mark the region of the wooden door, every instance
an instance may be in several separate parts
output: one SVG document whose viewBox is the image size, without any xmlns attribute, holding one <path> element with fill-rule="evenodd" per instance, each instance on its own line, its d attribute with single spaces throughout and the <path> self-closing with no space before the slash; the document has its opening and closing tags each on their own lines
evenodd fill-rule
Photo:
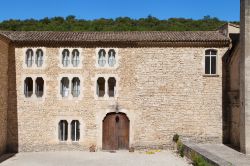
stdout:
<svg viewBox="0 0 250 166">
<path fill-rule="evenodd" d="M 111 113 L 113 114 L 108 114 L 103 121 L 103 149 L 105 150 L 109 150 L 128 149 L 129 147 L 129 120 L 126 115 L 121 113 L 117 114 L 115 113 Z"/>
</svg>

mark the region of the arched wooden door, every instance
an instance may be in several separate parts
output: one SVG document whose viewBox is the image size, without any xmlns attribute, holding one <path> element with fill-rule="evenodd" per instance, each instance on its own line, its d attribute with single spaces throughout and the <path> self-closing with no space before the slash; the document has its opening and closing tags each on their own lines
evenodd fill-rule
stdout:
<svg viewBox="0 0 250 166">
<path fill-rule="evenodd" d="M 110 113 L 112 114 L 107 114 L 103 121 L 103 150 L 111 150 L 128 149 L 129 147 L 129 120 L 125 114 L 121 113 Z"/>
</svg>

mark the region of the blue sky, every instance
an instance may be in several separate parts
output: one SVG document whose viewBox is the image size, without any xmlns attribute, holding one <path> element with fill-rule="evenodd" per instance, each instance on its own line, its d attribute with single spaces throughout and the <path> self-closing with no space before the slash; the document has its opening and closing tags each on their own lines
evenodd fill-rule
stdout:
<svg viewBox="0 0 250 166">
<path fill-rule="evenodd" d="M 231 21 L 238 21 L 240 13 L 240 0 L 1 0 L 0 15 L 0 21 L 8 19 L 26 19 L 31 18 L 40 19 L 45 17 L 49 17 L 60 16 L 65 17 L 69 15 L 74 15 L 78 18 L 90 19 L 103 18 L 114 18 L 122 16 L 127 16 L 133 18 L 137 18 L 146 17 L 150 15 L 157 17 L 161 19 L 165 19 L 173 17 L 180 17 L 198 19 L 203 18 L 203 16 L 208 15 L 224 20 Z"/>
</svg>

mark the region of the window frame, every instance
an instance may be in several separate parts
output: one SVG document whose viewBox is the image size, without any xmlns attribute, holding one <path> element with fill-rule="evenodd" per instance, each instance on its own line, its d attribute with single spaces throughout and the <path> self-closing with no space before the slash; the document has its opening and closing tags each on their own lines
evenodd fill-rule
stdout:
<svg viewBox="0 0 250 166">
<path fill-rule="evenodd" d="M 62 65 L 65 69 L 66 68 L 69 66 L 70 62 L 70 51 L 68 49 L 64 49 L 62 52 L 62 59 L 61 57 Z"/>
<path fill-rule="evenodd" d="M 60 62 L 58 66 L 62 69 L 81 69 L 83 66 L 83 54 L 82 56 L 83 49 L 81 48 L 69 48 L 65 47 L 63 48 L 59 48 L 59 62 Z M 63 52 L 66 50 L 70 51 L 69 52 L 68 62 L 67 66 L 64 66 L 63 61 Z M 77 65 L 74 64 L 74 56 L 73 52 L 74 52 L 77 51 L 78 55 L 76 59 L 76 61 Z"/>
<path fill-rule="evenodd" d="M 96 48 L 96 65 L 95 63 L 96 68 L 101 69 L 115 69 L 119 67 L 119 49 L 117 48 Z M 99 55 L 100 57 L 100 51 L 103 50 L 105 51 L 105 55 L 104 60 L 101 61 L 104 61 L 105 59 L 105 64 L 103 65 L 104 66 L 100 65 L 99 61 L 100 61 Z M 110 52 L 113 51 L 114 51 L 115 55 L 114 56 L 114 63 L 115 61 L 114 65 L 110 65 Z"/>
<path fill-rule="evenodd" d="M 70 79 L 67 77 L 62 77 L 60 83 L 60 93 L 62 98 L 67 98 L 70 94 Z M 66 89 L 64 89 L 64 87 L 68 88 Z M 66 94 L 67 91 L 67 96 Z M 65 82 L 65 85 L 64 84 Z"/>
<path fill-rule="evenodd" d="M 93 88 L 94 96 L 95 100 L 117 100 L 117 99 L 119 96 L 119 92 L 120 90 L 119 85 L 120 79 L 117 74 L 97 74 L 94 80 L 95 80 L 92 90 Z M 103 97 L 99 97 L 98 92 L 98 82 L 97 82 L 99 78 L 104 78 L 105 82 L 104 81 L 105 90 L 104 95 Z M 109 86 L 108 82 L 110 78 L 114 78 L 115 80 L 114 92 L 114 96 L 110 96 L 109 93 Z"/>
<path fill-rule="evenodd" d="M 34 53 L 33 49 L 30 49 L 30 48 L 26 50 L 25 57 L 25 63 L 27 68 L 32 68 L 33 65 Z M 28 52 L 31 52 L 31 54 L 28 54 Z"/>
<path fill-rule="evenodd" d="M 84 81 L 85 80 L 82 78 L 85 78 L 81 76 L 83 75 L 77 74 L 59 74 L 59 76 L 57 78 L 58 83 L 57 90 L 58 88 L 57 92 L 57 96 L 58 100 L 73 100 L 78 101 L 83 99 L 84 85 L 83 87 Z M 64 77 L 68 79 L 69 81 L 69 83 L 68 96 L 63 97 L 62 94 L 62 86 L 61 82 Z M 72 93 L 73 87 L 73 82 L 72 82 L 74 78 L 78 78 L 80 82 L 79 88 L 78 92 L 79 90 L 79 94 L 78 96 L 74 96 Z"/>
<path fill-rule="evenodd" d="M 40 101 L 44 102 L 47 94 L 46 89 L 47 85 L 46 87 L 46 80 L 47 78 L 45 74 L 33 75 L 35 74 L 30 75 L 26 75 L 26 74 L 21 77 L 22 86 L 20 86 L 20 91 L 24 92 L 22 94 L 23 101 L 24 100 L 28 101 L 32 101 L 37 102 L 37 101 L 41 102 Z M 30 97 L 26 97 L 25 94 L 25 82 L 26 78 L 30 78 L 29 77 L 32 79 L 32 83 L 33 87 L 32 96 Z M 36 92 L 36 82 L 37 78 L 42 78 L 43 80 L 43 96 L 41 97 L 37 97 Z"/>
<path fill-rule="evenodd" d="M 78 98 L 80 96 L 81 92 L 81 81 L 79 77 L 73 77 L 71 80 L 71 94 L 73 98 Z M 77 92 L 76 96 L 75 94 L 74 91 L 75 92 Z M 75 88 L 76 85 L 76 90 Z M 75 83 L 74 81 L 75 79 Z"/>
<path fill-rule="evenodd" d="M 45 69 L 46 65 L 46 48 L 44 47 L 29 47 L 25 48 L 22 48 L 23 56 L 24 54 L 23 59 L 23 65 L 22 65 L 24 69 L 30 70 L 35 69 Z M 28 66 L 27 63 L 27 52 L 28 50 L 32 50 L 33 54 L 31 62 L 32 63 L 31 66 Z M 37 62 L 38 58 L 37 60 L 37 51 L 38 51 L 41 50 L 42 52 L 42 63 L 40 66 Z"/>
<path fill-rule="evenodd" d="M 44 62 L 43 58 L 44 60 L 44 54 L 43 50 L 39 48 L 39 49 L 36 50 L 35 57 L 35 61 L 36 67 L 41 68 L 43 65 L 43 60 Z M 40 54 L 41 59 L 39 61 L 39 54 L 37 53 L 41 52 L 41 56 Z"/>
<path fill-rule="evenodd" d="M 34 92 L 34 81 L 32 77 L 26 77 L 24 80 L 24 94 L 25 98 L 31 98 L 33 96 Z M 27 86 L 26 80 L 27 82 L 29 78 L 30 80 L 28 81 L 31 81 L 32 90 L 30 91 L 28 88 L 28 84 Z"/>
<path fill-rule="evenodd" d="M 204 53 L 204 76 L 218 76 L 218 57 L 219 51 L 216 49 L 210 48 L 212 49 L 206 49 Z M 212 73 L 212 57 L 215 57 L 215 73 Z M 206 58 L 209 57 L 209 73 L 206 73 Z M 212 54 L 212 51 L 215 51 L 215 55 Z M 206 53 L 209 51 L 209 54 Z"/>
<path fill-rule="evenodd" d="M 42 98 L 44 94 L 44 86 L 45 82 L 43 78 L 44 77 L 37 77 L 35 80 L 35 94 L 37 98 Z M 42 79 L 43 83 L 42 86 L 43 92 L 42 90 L 42 95 L 40 97 L 40 93 L 41 91 L 38 90 L 38 79 Z"/>
<path fill-rule="evenodd" d="M 70 124 L 71 131 L 70 129 L 71 133 L 71 141 L 74 142 L 79 142 L 79 141 L 81 138 L 81 122 L 80 124 L 79 120 L 72 120 Z M 72 123 L 75 122 L 74 125 L 74 129 Z M 74 133 L 74 139 L 73 139 L 72 135 L 73 136 Z"/>
<path fill-rule="evenodd" d="M 68 140 L 69 136 L 69 124 L 67 120 L 63 119 L 64 120 L 60 120 L 58 123 L 58 140 L 61 142 L 67 142 L 69 139 Z M 61 124 L 60 126 L 61 121 L 63 124 L 62 123 L 63 127 L 61 130 Z M 66 122 L 66 124 L 65 126 L 63 122 Z M 61 135 L 62 133 L 62 137 L 61 139 Z"/>
</svg>

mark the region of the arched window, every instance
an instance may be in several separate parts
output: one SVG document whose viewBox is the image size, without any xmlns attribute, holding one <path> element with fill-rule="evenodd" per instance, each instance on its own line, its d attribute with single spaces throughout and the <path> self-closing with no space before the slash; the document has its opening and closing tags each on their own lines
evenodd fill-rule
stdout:
<svg viewBox="0 0 250 166">
<path fill-rule="evenodd" d="M 27 67 L 32 67 L 33 61 L 33 50 L 32 49 L 28 49 L 26 52 L 26 63 Z"/>
<path fill-rule="evenodd" d="M 79 54 L 80 56 L 80 54 L 78 50 L 76 49 L 74 49 L 72 53 L 72 63 L 73 67 L 75 67 L 79 66 L 80 60 Z"/>
<path fill-rule="evenodd" d="M 75 76 L 72 80 L 72 96 L 74 97 L 78 97 L 80 94 L 80 79 L 76 77 Z"/>
<path fill-rule="evenodd" d="M 116 58 L 115 60 L 116 54 L 116 53 L 114 49 L 110 49 L 112 50 L 109 50 L 108 55 L 108 63 L 110 67 L 113 67 L 116 63 Z"/>
<path fill-rule="evenodd" d="M 106 53 L 104 49 L 101 49 L 98 54 L 98 62 L 99 66 L 104 67 L 106 63 L 106 56 L 105 58 L 106 54 Z"/>
<path fill-rule="evenodd" d="M 63 97 L 67 97 L 69 94 L 69 79 L 67 77 L 63 77 L 61 81 L 61 96 Z"/>
<path fill-rule="evenodd" d="M 31 77 L 27 77 L 24 82 L 24 93 L 25 97 L 31 97 L 33 93 L 33 81 Z"/>
<path fill-rule="evenodd" d="M 109 87 L 108 91 L 109 97 L 114 97 L 115 95 L 116 80 L 114 77 L 112 77 L 108 79 L 108 89 Z"/>
<path fill-rule="evenodd" d="M 213 50 L 209 49 L 211 50 L 206 50 L 205 53 L 205 74 L 216 74 L 217 70 L 216 72 L 217 68 L 217 50 Z"/>
<path fill-rule="evenodd" d="M 104 97 L 105 93 L 105 79 L 103 77 L 99 77 L 101 78 L 98 78 L 97 83 L 97 96 L 100 97 Z"/>
<path fill-rule="evenodd" d="M 69 65 L 70 61 L 70 56 L 69 58 L 70 54 L 70 53 L 68 49 L 64 49 L 62 53 L 62 63 L 64 67 L 67 67 Z"/>
<path fill-rule="evenodd" d="M 44 81 L 42 77 L 38 77 L 36 80 L 36 89 L 35 93 L 37 97 L 42 97 L 44 93 Z"/>
<path fill-rule="evenodd" d="M 43 51 L 40 49 L 39 48 L 36 52 L 36 63 L 37 67 L 41 67 L 43 64 Z"/>
<path fill-rule="evenodd" d="M 68 137 L 68 122 L 66 120 L 62 120 L 59 122 L 58 129 L 59 127 L 58 132 L 58 137 L 60 141 L 67 141 Z"/>
<path fill-rule="evenodd" d="M 74 141 L 79 141 L 80 137 L 80 124 L 78 120 L 73 120 L 71 123 L 71 140 Z"/>
</svg>

